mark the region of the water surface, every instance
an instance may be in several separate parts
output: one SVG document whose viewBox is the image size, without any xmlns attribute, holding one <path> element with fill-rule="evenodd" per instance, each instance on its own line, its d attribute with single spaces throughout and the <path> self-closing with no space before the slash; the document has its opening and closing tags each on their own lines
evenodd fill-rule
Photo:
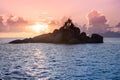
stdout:
<svg viewBox="0 0 120 80">
<path fill-rule="evenodd" d="M 6 80 L 120 80 L 120 38 L 105 38 L 104 41 L 104 43 L 100 44 L 83 44 L 73 45 L 53 44 L 40 43 L 16 44 L 9 44 L 6 42 L 8 42 L 12 39 L 0 39 L 0 78 Z"/>
</svg>

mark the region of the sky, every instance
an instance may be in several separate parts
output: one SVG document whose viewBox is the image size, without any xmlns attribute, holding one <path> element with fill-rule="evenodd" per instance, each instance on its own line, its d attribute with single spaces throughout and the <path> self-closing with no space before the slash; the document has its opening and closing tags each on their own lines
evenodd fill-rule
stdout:
<svg viewBox="0 0 120 80">
<path fill-rule="evenodd" d="M 1 37 L 23 37 L 21 34 L 25 35 L 24 37 L 30 37 L 35 35 L 40 34 L 51 31 L 52 30 L 55 28 L 59 28 L 58 27 L 64 20 L 64 18 L 71 17 L 73 21 L 74 22 L 80 25 L 84 25 L 85 23 L 88 27 L 86 28 L 92 31 L 102 32 L 106 32 L 103 30 L 107 30 L 109 29 L 105 27 L 114 27 L 118 25 L 119 25 L 120 19 L 120 9 L 119 11 L 120 5 L 120 0 L 0 0 L 0 34 L 3 36 L 0 36 Z M 111 29 L 108 30 L 110 30 L 117 31 L 116 27 Z M 46 26 L 49 28 L 48 30 L 46 27 Z M 88 28 L 89 26 L 93 28 Z M 38 31 L 37 30 L 37 29 L 41 31 L 40 32 Z M 60 20 L 63 20 L 61 23 Z M 41 27 L 44 26 L 45 26 L 45 28 Z M 41 26 L 40 28 L 37 26 Z M 97 30 L 102 29 L 99 31 Z M 93 16 L 90 16 L 91 15 Z M 99 27 L 96 27 L 97 26 Z M 43 29 L 40 29 L 41 28 Z"/>
</svg>

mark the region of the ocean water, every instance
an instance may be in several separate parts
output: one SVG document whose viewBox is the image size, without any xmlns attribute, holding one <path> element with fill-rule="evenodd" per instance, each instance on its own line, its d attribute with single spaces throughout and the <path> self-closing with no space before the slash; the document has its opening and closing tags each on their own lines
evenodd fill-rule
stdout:
<svg viewBox="0 0 120 80">
<path fill-rule="evenodd" d="M 0 79 L 7 80 L 120 80 L 120 38 L 105 38 L 104 41 L 104 43 L 100 44 L 79 44 L 75 45 L 55 44 L 38 43 L 18 44 L 8 44 L 9 40 L 10 41 L 14 39 L 0 39 Z"/>
</svg>

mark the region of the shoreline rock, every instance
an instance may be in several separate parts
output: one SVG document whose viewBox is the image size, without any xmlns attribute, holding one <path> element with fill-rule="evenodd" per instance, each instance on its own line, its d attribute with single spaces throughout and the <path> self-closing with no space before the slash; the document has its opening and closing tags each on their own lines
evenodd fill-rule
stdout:
<svg viewBox="0 0 120 80">
<path fill-rule="evenodd" d="M 74 44 L 89 43 L 103 43 L 103 36 L 102 36 L 98 34 L 92 34 L 92 35 L 91 37 L 87 36 L 85 32 L 80 32 L 80 29 L 73 24 L 71 19 L 68 19 L 60 29 L 56 29 L 52 32 L 54 33 L 43 34 L 43 35 L 36 36 L 32 38 L 28 38 L 21 40 L 15 40 L 8 43 L 12 44 L 25 43 L 51 43 L 66 44 Z"/>
</svg>

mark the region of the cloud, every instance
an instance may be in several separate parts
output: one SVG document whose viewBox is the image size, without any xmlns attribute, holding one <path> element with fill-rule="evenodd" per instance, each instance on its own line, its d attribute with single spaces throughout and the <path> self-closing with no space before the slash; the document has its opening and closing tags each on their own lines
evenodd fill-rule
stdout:
<svg viewBox="0 0 120 80">
<path fill-rule="evenodd" d="M 96 33 L 103 33 L 107 31 L 107 28 L 110 26 L 106 23 L 107 21 L 107 20 L 105 16 L 101 13 L 95 10 L 94 10 L 88 14 L 88 18 L 89 24 L 90 27 L 88 28 L 89 32 Z"/>
<path fill-rule="evenodd" d="M 3 19 L 4 21 L 3 16 L 0 16 L 0 32 L 5 31 L 6 31 L 5 24 L 4 26 Z"/>
<path fill-rule="evenodd" d="M 25 26 L 29 25 L 28 24 L 28 21 L 23 19 L 22 17 L 9 16 L 7 20 L 6 19 L 6 24 L 8 28 L 9 26 L 9 31 L 20 31 L 18 32 L 23 31 L 25 30 Z"/>
<path fill-rule="evenodd" d="M 3 23 L 3 18 L 4 17 L 0 16 L 0 26 L 1 28 L 4 24 Z"/>
<path fill-rule="evenodd" d="M 26 31 L 26 27 L 24 27 L 29 25 L 29 21 L 26 20 L 24 20 L 24 18 L 21 17 L 17 17 L 12 15 L 11 16 L 8 16 L 8 18 L 6 19 L 3 18 L 3 16 L 0 16 L 0 32 L 23 32 Z M 5 22 L 4 21 L 5 21 Z M 3 23 L 4 22 L 4 23 Z"/>
<path fill-rule="evenodd" d="M 116 27 L 120 27 L 120 22 L 115 26 Z"/>
<path fill-rule="evenodd" d="M 65 21 L 66 23 L 66 20 L 70 17 L 64 16 L 59 19 L 61 20 L 55 19 L 53 19 L 48 22 L 48 24 L 50 32 L 53 32 L 55 28 L 56 29 L 57 29 L 61 27 L 61 25 L 62 27 Z"/>
</svg>

